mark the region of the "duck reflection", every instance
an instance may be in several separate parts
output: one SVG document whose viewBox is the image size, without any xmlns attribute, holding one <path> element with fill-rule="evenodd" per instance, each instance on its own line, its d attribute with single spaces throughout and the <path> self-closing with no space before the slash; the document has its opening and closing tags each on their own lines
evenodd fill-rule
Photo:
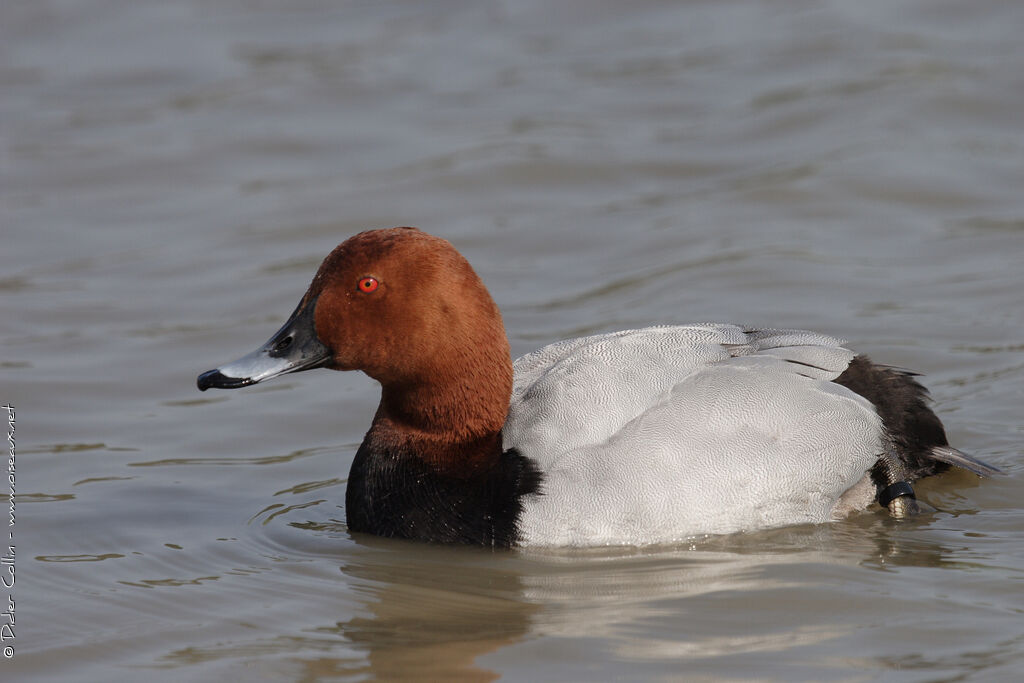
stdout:
<svg viewBox="0 0 1024 683">
<path fill-rule="evenodd" d="M 320 631 L 336 633 L 368 655 L 365 672 L 380 680 L 401 680 L 492 681 L 500 675 L 476 663 L 477 658 L 523 640 L 541 606 L 523 599 L 522 575 L 506 553 L 495 554 L 473 548 L 440 548 L 367 537 L 352 561 L 340 569 L 366 595 L 365 612 Z"/>
<path fill-rule="evenodd" d="M 797 526 L 748 534 L 702 538 L 677 546 L 514 552 L 433 546 L 357 535 L 340 570 L 362 604 L 349 619 L 311 630 L 343 638 L 358 659 L 321 657 L 302 662 L 309 679 L 344 673 L 384 680 L 409 680 L 495 681 L 516 652 L 508 648 L 550 636 L 612 652 L 623 663 L 662 663 L 667 673 L 685 660 L 694 665 L 714 658 L 785 650 L 851 635 L 858 623 L 838 615 L 864 609 L 864 597 L 837 588 L 866 569 L 886 571 L 903 566 L 936 567 L 958 563 L 957 547 L 935 542 L 932 534 L 939 513 L 932 512 L 912 521 L 895 521 L 883 514 L 863 514 L 837 524 Z"/>
</svg>

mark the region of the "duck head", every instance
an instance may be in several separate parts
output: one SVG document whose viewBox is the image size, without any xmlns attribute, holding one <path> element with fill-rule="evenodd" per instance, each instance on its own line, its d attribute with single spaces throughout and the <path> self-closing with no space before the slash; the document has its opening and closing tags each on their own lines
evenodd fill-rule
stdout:
<svg viewBox="0 0 1024 683">
<path fill-rule="evenodd" d="M 203 373 L 197 378 L 198 389 L 245 387 L 288 373 L 312 369 L 361 370 L 382 384 L 382 400 L 376 421 L 386 420 L 407 428 L 426 431 L 449 430 L 468 436 L 498 432 L 504 422 L 511 390 L 512 370 L 507 339 L 497 306 L 468 262 L 446 241 L 411 227 L 361 232 L 342 243 L 326 257 L 291 317 L 262 347 L 233 362 Z"/>
</svg>

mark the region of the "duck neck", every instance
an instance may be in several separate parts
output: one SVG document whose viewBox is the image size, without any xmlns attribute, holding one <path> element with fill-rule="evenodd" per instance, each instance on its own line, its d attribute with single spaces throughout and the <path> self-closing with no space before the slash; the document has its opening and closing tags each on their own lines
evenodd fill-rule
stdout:
<svg viewBox="0 0 1024 683">
<path fill-rule="evenodd" d="M 501 454 L 501 431 L 507 415 L 511 393 L 512 375 L 511 361 L 506 350 L 489 361 L 462 359 L 444 366 L 435 361 L 427 380 L 397 381 L 382 383 L 381 402 L 366 440 L 390 447 L 399 447 L 439 471 L 457 475 L 462 472 L 467 474 L 494 466 Z"/>
</svg>

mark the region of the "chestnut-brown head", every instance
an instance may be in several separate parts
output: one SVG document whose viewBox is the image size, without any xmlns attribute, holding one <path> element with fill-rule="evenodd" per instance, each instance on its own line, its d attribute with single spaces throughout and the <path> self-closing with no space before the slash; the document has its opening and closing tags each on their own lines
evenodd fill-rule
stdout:
<svg viewBox="0 0 1024 683">
<path fill-rule="evenodd" d="M 417 383 L 436 379 L 437 373 L 447 371 L 451 362 L 460 363 L 480 354 L 497 353 L 507 358 L 507 342 L 498 309 L 470 264 L 446 241 L 410 227 L 363 232 L 342 243 L 325 259 L 304 298 L 317 301 L 314 317 L 318 338 L 333 352 L 330 367 L 342 370 L 359 369 L 386 385 L 396 383 Z"/>
<path fill-rule="evenodd" d="M 447 241 L 412 228 L 396 228 L 359 233 L 342 243 L 326 257 L 293 315 L 265 346 L 238 361 L 199 375 L 198 388 L 232 388 L 253 384 L 284 373 L 320 367 L 342 370 L 361 370 L 381 383 L 384 391 L 378 417 L 422 431 L 453 430 L 467 436 L 500 430 L 508 407 L 512 373 L 507 340 L 498 309 L 469 263 Z"/>
</svg>

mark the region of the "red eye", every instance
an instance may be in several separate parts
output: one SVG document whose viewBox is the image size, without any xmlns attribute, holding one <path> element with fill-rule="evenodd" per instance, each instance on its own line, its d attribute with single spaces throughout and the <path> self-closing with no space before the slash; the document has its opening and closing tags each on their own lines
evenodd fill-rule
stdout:
<svg viewBox="0 0 1024 683">
<path fill-rule="evenodd" d="M 364 293 L 370 293 L 376 290 L 380 283 L 373 277 L 364 277 L 358 281 L 358 290 Z"/>
</svg>

